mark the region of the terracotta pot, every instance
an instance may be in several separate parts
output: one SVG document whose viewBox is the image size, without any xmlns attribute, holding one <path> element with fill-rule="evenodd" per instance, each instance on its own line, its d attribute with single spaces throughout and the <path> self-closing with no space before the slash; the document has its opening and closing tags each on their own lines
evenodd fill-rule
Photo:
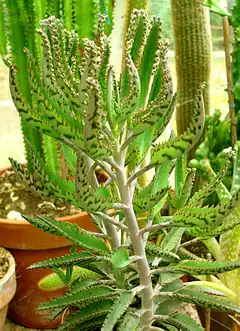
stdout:
<svg viewBox="0 0 240 331">
<path fill-rule="evenodd" d="M 16 294 L 9 307 L 8 316 L 20 325 L 33 328 L 54 328 L 58 326 L 60 322 L 60 318 L 53 321 L 50 320 L 50 311 L 37 311 L 36 308 L 42 303 L 61 296 L 65 290 L 47 291 L 42 291 L 38 286 L 39 280 L 53 271 L 50 269 L 45 269 L 27 270 L 27 267 L 34 263 L 42 260 L 59 256 L 69 253 L 71 243 L 64 238 L 55 236 L 42 231 L 34 227 L 25 220 L 18 221 L 5 219 L 0 219 L 0 245 L 6 248 L 11 252 L 15 259 L 16 263 L 17 287 Z M 90 218 L 87 213 L 83 212 L 76 215 L 60 218 L 60 220 L 76 224 L 81 228 L 96 232 L 98 230 Z M 0 171 L 0 176 L 4 170 Z"/>
<path fill-rule="evenodd" d="M 15 262 L 13 257 L 7 250 L 6 252 L 6 257 L 8 258 L 9 262 L 9 268 L 7 272 L 4 276 L 0 281 L 0 330 L 3 331 L 5 323 L 8 306 L 9 303 L 12 299 L 16 291 L 16 283 L 15 266 Z"/>
</svg>

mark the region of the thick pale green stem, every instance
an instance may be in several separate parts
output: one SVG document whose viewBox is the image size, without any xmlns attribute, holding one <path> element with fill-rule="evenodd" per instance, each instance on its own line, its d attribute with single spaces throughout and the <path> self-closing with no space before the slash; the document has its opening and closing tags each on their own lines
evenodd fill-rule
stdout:
<svg viewBox="0 0 240 331">
<path fill-rule="evenodd" d="M 140 280 L 140 285 L 144 287 L 141 293 L 142 305 L 141 307 L 144 312 L 141 319 L 141 324 L 142 330 L 147 331 L 151 329 L 151 325 L 153 320 L 153 289 L 151 280 L 150 269 L 147 259 L 145 251 L 144 242 L 142 237 L 139 233 L 139 228 L 138 224 L 133 208 L 132 195 L 128 186 L 124 163 L 124 154 L 119 149 L 115 154 L 115 161 L 120 168 L 116 170 L 117 182 L 121 199 L 121 203 L 127 206 L 124 212 L 130 235 L 132 244 L 134 249 L 135 255 L 140 257 L 141 259 L 137 262 L 138 272 Z"/>
</svg>

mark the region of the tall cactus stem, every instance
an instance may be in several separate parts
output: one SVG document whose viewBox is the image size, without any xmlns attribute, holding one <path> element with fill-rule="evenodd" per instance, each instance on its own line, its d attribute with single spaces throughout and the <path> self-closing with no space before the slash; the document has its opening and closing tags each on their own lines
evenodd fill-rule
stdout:
<svg viewBox="0 0 240 331">
<path fill-rule="evenodd" d="M 186 131 L 193 117 L 192 108 L 194 97 L 198 88 L 204 84 L 205 86 L 203 92 L 205 111 L 207 115 L 210 111 L 210 78 L 211 56 L 211 35 L 209 15 L 209 9 L 204 7 L 204 0 L 177 0 L 171 0 L 172 20 L 175 43 L 176 61 L 177 84 L 178 94 L 178 104 L 176 112 L 177 130 L 179 135 Z"/>
</svg>

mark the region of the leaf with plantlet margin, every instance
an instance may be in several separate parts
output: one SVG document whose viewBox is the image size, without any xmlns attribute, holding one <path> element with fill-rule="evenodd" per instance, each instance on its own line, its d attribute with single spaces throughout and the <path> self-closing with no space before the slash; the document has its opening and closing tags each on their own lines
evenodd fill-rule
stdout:
<svg viewBox="0 0 240 331">
<path fill-rule="evenodd" d="M 179 314 L 176 314 L 171 317 L 166 317 L 164 316 L 163 320 L 168 323 L 175 326 L 183 331 L 204 331 L 204 329 L 194 320 L 188 315 L 177 313 Z"/>
<path fill-rule="evenodd" d="M 160 248 L 154 244 L 150 243 L 147 243 L 145 249 L 147 253 L 156 257 L 163 258 L 167 260 L 169 260 L 169 264 L 171 260 L 171 262 L 175 262 L 179 261 L 179 256 L 174 253 L 170 251 L 166 251 L 166 250 Z"/>
<path fill-rule="evenodd" d="M 174 266 L 174 271 L 183 273 L 187 275 L 209 275 L 222 273 L 230 271 L 240 267 L 240 260 L 232 261 L 194 261 L 191 260 L 187 261 L 181 261 L 178 265 Z"/>
<path fill-rule="evenodd" d="M 145 211 L 149 211 L 150 210 L 161 200 L 162 200 L 167 193 L 169 189 L 169 187 L 166 187 L 164 188 L 158 192 L 151 194 L 150 194 L 144 198 L 138 198 L 134 199 L 133 206 L 134 209 L 136 214 L 139 214 Z"/>
<path fill-rule="evenodd" d="M 189 151 L 196 143 L 200 137 L 203 131 L 205 114 L 202 93 L 202 89 L 197 89 L 196 96 L 193 102 L 193 106 L 194 122 L 192 122 L 186 132 L 181 136 L 175 139 L 174 141 L 170 142 L 161 143 L 157 145 L 152 149 L 151 154 L 151 163 L 159 165 L 164 163 L 168 161 L 171 161 L 181 156 Z"/>
<path fill-rule="evenodd" d="M 35 263 L 28 267 L 28 269 L 43 268 L 62 267 L 60 266 L 64 265 L 66 266 L 71 264 L 76 265 L 80 264 L 83 261 L 93 261 L 97 259 L 97 257 L 88 252 L 82 251 L 83 252 L 72 253 L 62 256 L 45 260 Z"/>
<path fill-rule="evenodd" d="M 79 326 L 88 321 L 88 322 L 95 319 L 96 318 L 102 316 L 106 316 L 111 308 L 113 303 L 113 301 L 109 299 L 104 299 L 106 300 L 101 300 L 94 302 L 93 302 L 74 313 L 69 316 L 63 324 L 59 326 L 58 330 L 68 330 L 76 326 Z"/>
<path fill-rule="evenodd" d="M 49 233 L 55 234 L 59 236 L 63 236 L 67 239 L 71 241 L 78 246 L 93 252 L 99 253 L 105 255 L 109 255 L 110 251 L 104 240 L 88 233 L 86 230 L 80 228 L 76 225 L 67 222 L 59 221 L 47 216 L 40 216 L 38 219 L 23 215 L 25 219 L 35 226 Z"/>
<path fill-rule="evenodd" d="M 79 290 L 79 291 L 69 293 L 65 295 L 60 298 L 49 301 L 42 304 L 36 309 L 38 310 L 53 309 L 62 307 L 73 306 L 79 306 L 81 305 L 83 307 L 87 305 L 91 302 L 112 298 L 116 298 L 118 294 L 118 292 L 113 290 L 111 287 L 103 285 L 98 285 L 100 286 L 95 286 Z"/>
<path fill-rule="evenodd" d="M 119 297 L 114 303 L 112 306 L 110 311 L 107 316 L 101 329 L 101 331 L 109 331 L 113 330 L 115 325 L 120 318 L 125 312 L 128 308 L 132 302 L 134 296 L 133 292 L 127 291 L 122 291 L 119 296 Z"/>
<path fill-rule="evenodd" d="M 163 240 L 163 242 L 161 244 L 161 249 L 164 250 L 169 251 L 176 250 L 177 247 L 180 243 L 182 236 L 185 231 L 185 228 L 174 228 L 169 231 L 169 232 L 165 237 Z"/>
<path fill-rule="evenodd" d="M 225 233 L 233 229 L 240 224 L 240 219 L 238 218 L 233 217 L 233 219 L 229 219 L 228 222 L 224 222 L 224 218 L 222 221 L 223 222 L 222 224 L 218 226 L 214 226 L 210 225 L 205 227 L 188 227 L 186 228 L 186 232 L 190 235 L 197 237 L 202 240 L 203 239 L 209 238 L 211 237 L 215 237 Z"/>
<path fill-rule="evenodd" d="M 180 301 L 192 303 L 200 306 L 212 309 L 217 310 L 233 313 L 238 312 L 240 312 L 240 307 L 225 298 L 222 298 L 198 291 L 191 290 L 187 289 L 184 289 L 170 295 Z"/>
<path fill-rule="evenodd" d="M 119 327 L 118 331 L 126 331 L 126 327 L 128 330 L 129 331 L 138 331 L 138 328 L 140 324 L 140 316 L 139 316 L 133 312 L 127 312 L 124 317 Z"/>
</svg>

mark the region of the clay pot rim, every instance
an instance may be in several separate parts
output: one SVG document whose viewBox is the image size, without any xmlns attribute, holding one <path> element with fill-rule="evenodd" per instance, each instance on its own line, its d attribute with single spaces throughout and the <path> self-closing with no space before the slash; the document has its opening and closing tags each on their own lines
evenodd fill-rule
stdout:
<svg viewBox="0 0 240 331">
<path fill-rule="evenodd" d="M 12 255 L 9 251 L 3 248 L 0 249 L 3 249 L 5 251 L 7 259 L 8 259 L 9 263 L 9 268 L 4 277 L 0 279 L 0 287 L 1 287 L 6 283 L 8 282 L 11 277 L 15 274 L 16 264 L 15 265 L 15 260 Z"/>
<path fill-rule="evenodd" d="M 26 220 L 13 220 L 5 218 L 0 218 L 0 245 L 8 249 L 31 250 L 44 250 L 60 248 L 71 246 L 72 243 L 63 236 L 57 236 L 53 234 L 50 234 L 34 226 Z M 86 211 L 71 215 L 67 215 L 63 217 L 55 218 L 56 220 L 70 223 L 75 224 L 79 227 L 86 230 L 91 231 L 98 231 L 95 225 L 90 218 Z M 5 167 L 4 169 L 0 169 L 0 176 L 5 171 L 11 169 L 11 167 Z"/>
<path fill-rule="evenodd" d="M 28 222 L 28 221 L 24 219 L 25 220 L 17 220 L 4 218 L 0 218 L 0 224 L 4 224 L 6 223 L 10 226 L 20 226 L 28 227 L 28 226 L 32 227 L 32 224 Z M 64 216 L 56 219 L 62 221 L 69 221 L 69 219 L 74 220 L 75 218 L 79 218 L 79 216 L 85 216 L 89 214 L 86 212 L 79 212 L 79 213 L 71 215 Z M 37 217 L 38 216 L 34 217 L 37 218 Z"/>
</svg>

